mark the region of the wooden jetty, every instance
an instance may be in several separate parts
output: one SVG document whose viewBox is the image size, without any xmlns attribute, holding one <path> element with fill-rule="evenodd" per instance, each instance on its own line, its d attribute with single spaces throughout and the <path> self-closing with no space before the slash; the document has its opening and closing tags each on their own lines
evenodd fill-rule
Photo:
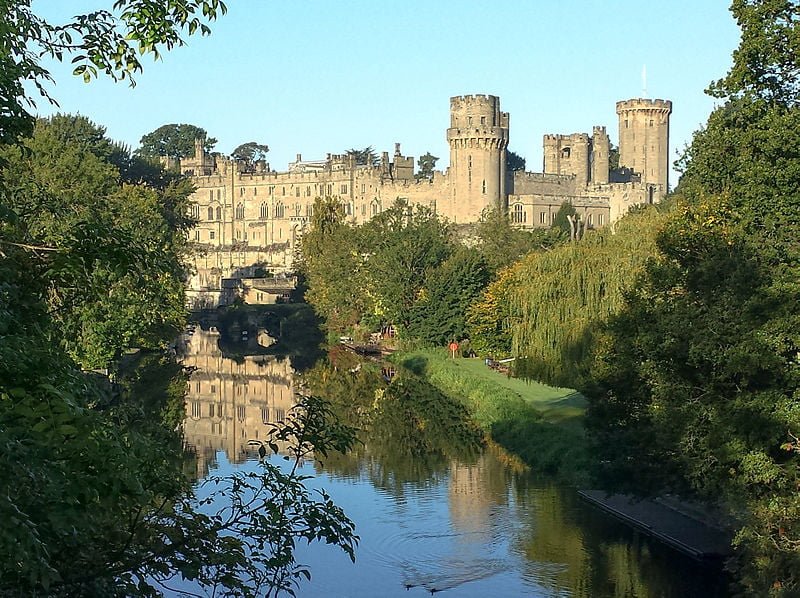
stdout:
<svg viewBox="0 0 800 598">
<path fill-rule="evenodd" d="M 626 495 L 612 494 L 594 490 L 581 490 L 578 494 L 590 503 L 606 511 L 624 522 L 699 561 L 716 561 L 730 555 L 732 551 L 731 542 L 733 535 L 730 530 L 723 530 L 656 499 L 648 499 L 638 500 Z"/>
</svg>

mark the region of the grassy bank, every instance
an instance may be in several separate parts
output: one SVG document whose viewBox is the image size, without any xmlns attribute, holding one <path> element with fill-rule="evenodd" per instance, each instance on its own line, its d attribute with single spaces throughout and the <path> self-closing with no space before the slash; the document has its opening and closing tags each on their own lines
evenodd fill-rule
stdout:
<svg viewBox="0 0 800 598">
<path fill-rule="evenodd" d="M 571 389 L 550 387 L 539 383 L 510 378 L 489 368 L 479 359 L 451 359 L 445 350 L 420 350 L 396 355 L 393 360 L 422 376 L 446 395 L 460 399 L 468 406 L 477 421 L 499 445 L 518 456 L 536 471 L 553 474 L 566 481 L 579 483 L 584 479 L 588 457 L 586 452 L 582 417 L 587 403 L 583 396 Z"/>
</svg>

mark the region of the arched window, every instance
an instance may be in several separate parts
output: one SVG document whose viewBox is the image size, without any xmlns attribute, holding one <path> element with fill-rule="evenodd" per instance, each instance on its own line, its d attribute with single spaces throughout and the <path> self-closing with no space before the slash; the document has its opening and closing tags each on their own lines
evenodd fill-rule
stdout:
<svg viewBox="0 0 800 598">
<path fill-rule="evenodd" d="M 214 214 L 214 212 L 212 207 L 208 207 L 207 213 L 208 215 L 208 220 L 213 220 Z"/>
<path fill-rule="evenodd" d="M 260 218 L 263 220 L 267 218 L 268 216 L 268 207 L 266 203 L 262 201 L 260 208 Z"/>
<path fill-rule="evenodd" d="M 235 217 L 238 219 L 244 219 L 244 206 L 241 202 L 237 204 Z"/>
<path fill-rule="evenodd" d="M 221 220 L 221 207 L 218 206 L 216 209 L 216 220 Z"/>
<path fill-rule="evenodd" d="M 280 219 L 284 217 L 284 208 L 283 203 L 279 202 L 275 205 L 274 212 L 274 217 Z"/>
<path fill-rule="evenodd" d="M 566 159 L 570 159 L 571 151 L 570 147 L 563 147 L 561 151 L 561 157 Z"/>
<path fill-rule="evenodd" d="M 512 217 L 512 222 L 517 223 L 524 223 L 526 220 L 526 214 L 524 210 L 524 206 L 521 204 L 515 204 L 513 208 Z"/>
</svg>

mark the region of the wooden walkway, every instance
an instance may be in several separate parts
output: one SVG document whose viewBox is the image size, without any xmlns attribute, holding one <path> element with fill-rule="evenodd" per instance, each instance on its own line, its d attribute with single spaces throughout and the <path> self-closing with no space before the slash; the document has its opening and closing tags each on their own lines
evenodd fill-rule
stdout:
<svg viewBox="0 0 800 598">
<path fill-rule="evenodd" d="M 711 526 L 700 520 L 652 499 L 635 500 L 625 495 L 607 495 L 604 491 L 584 490 L 578 492 L 585 500 L 606 511 L 628 524 L 684 553 L 693 558 L 701 561 L 722 559 L 732 553 L 731 545 L 732 533 Z"/>
</svg>

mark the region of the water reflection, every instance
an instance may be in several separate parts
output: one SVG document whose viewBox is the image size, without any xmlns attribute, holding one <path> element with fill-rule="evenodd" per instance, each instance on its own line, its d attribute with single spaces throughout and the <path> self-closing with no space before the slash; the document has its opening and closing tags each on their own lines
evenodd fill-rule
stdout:
<svg viewBox="0 0 800 598">
<path fill-rule="evenodd" d="M 355 522 L 361 539 L 355 567 L 340 554 L 321 545 L 298 546 L 298 558 L 312 567 L 313 581 L 299 589 L 298 596 L 422 596 L 434 591 L 456 596 L 577 596 L 582 597 L 725 596 L 723 578 L 636 533 L 582 502 L 574 490 L 509 468 L 496 450 L 484 448 L 481 433 L 470 421 L 462 404 L 444 397 L 424 381 L 404 370 L 393 372 L 340 351 L 333 351 L 328 360 L 302 375 L 309 392 L 328 398 L 344 423 L 361 428 L 361 444 L 347 454 L 331 455 L 324 464 L 305 463 L 302 472 L 317 475 L 311 483 L 325 488 Z M 218 466 L 214 456 L 222 450 L 233 467 L 255 468 L 247 441 L 265 436 L 268 423 L 281 419 L 293 405 L 296 383 L 289 362 L 265 355 L 247 356 L 237 362 L 223 357 L 218 347 L 219 332 L 198 330 L 187 340 L 185 365 L 196 368 L 188 383 L 186 441 L 197 448 L 199 476 Z"/>
<path fill-rule="evenodd" d="M 238 361 L 224 357 L 219 347 L 220 332 L 215 329 L 205 330 L 198 328 L 185 337 L 183 365 L 194 370 L 189 377 L 186 401 L 186 417 L 184 425 L 185 442 L 197 456 L 197 478 L 203 478 L 215 464 L 217 451 L 223 451 L 230 463 L 240 463 L 253 453 L 253 447 L 247 447 L 248 440 L 266 438 L 267 424 L 282 420 L 295 403 L 295 392 L 293 371 L 287 359 L 280 360 L 270 355 L 248 355 Z M 260 344 L 271 344 L 271 339 L 261 330 L 257 338 Z"/>
</svg>

